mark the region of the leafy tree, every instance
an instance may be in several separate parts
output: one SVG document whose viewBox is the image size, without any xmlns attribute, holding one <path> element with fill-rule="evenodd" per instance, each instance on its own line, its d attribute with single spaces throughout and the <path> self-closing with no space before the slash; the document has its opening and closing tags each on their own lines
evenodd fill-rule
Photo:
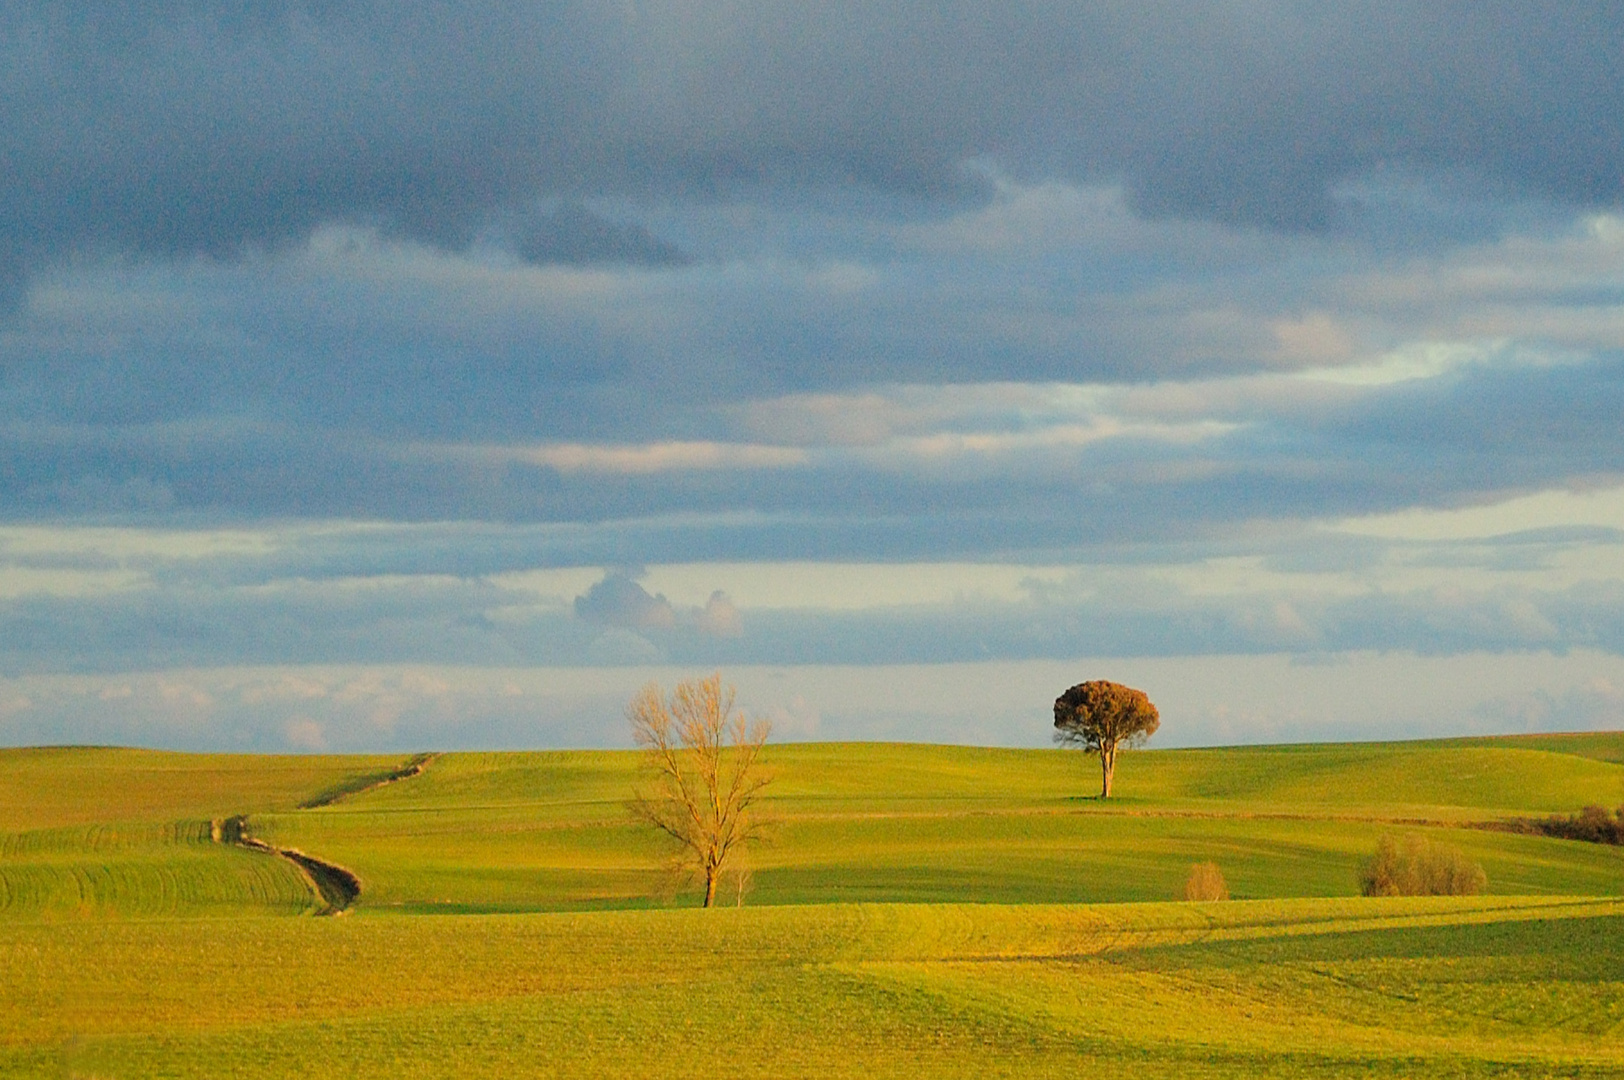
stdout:
<svg viewBox="0 0 1624 1080">
<path fill-rule="evenodd" d="M 637 791 L 629 806 L 635 816 L 670 836 L 678 845 L 675 862 L 679 869 L 697 873 L 704 880 L 704 907 L 712 906 L 721 874 L 746 843 L 759 837 L 761 821 L 750 810 L 771 778 L 759 768 L 759 755 L 771 728 L 766 720 L 749 721 L 734 709 L 734 688 L 724 687 L 719 674 L 706 679 L 680 681 L 668 697 L 652 682 L 631 701 L 627 711 L 635 742 L 646 750 L 646 765 L 656 784 L 653 792 Z"/>
<path fill-rule="evenodd" d="M 1079 745 L 1087 752 L 1099 754 L 1102 770 L 1102 798 L 1110 798 L 1117 750 L 1122 746 L 1142 745 L 1159 728 L 1159 713 L 1144 692 L 1114 682 L 1095 680 L 1073 686 L 1056 699 L 1054 707 L 1055 740 L 1064 745 Z"/>
</svg>

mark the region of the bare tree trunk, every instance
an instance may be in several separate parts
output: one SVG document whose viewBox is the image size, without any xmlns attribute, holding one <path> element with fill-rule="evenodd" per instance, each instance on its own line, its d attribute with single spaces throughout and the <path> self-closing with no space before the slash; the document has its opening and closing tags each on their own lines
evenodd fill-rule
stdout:
<svg viewBox="0 0 1624 1080">
<path fill-rule="evenodd" d="M 1115 747 L 1113 746 L 1108 749 L 1102 745 L 1100 753 L 1102 768 L 1102 789 L 1101 798 L 1106 799 L 1110 798 L 1114 769 L 1114 759 Z"/>
<path fill-rule="evenodd" d="M 628 807 L 634 816 L 660 830 L 681 846 L 673 865 L 700 872 L 704 881 L 703 907 L 713 907 L 721 874 L 742 845 L 760 837 L 760 823 L 750 811 L 770 777 L 758 771 L 758 757 L 770 730 L 766 720 L 748 721 L 733 709 L 733 690 L 716 677 L 680 682 L 668 697 L 652 682 L 627 707 L 635 742 L 646 750 L 646 762 L 661 790 L 651 798 L 636 790 Z"/>
</svg>

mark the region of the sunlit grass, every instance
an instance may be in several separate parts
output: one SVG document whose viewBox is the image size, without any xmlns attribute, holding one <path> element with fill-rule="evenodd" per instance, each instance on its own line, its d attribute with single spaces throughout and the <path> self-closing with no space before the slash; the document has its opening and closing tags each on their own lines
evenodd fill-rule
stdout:
<svg viewBox="0 0 1624 1080">
<path fill-rule="evenodd" d="M 751 853 L 753 904 L 791 904 L 854 901 L 1104 902 L 1149 901 L 1180 897 L 1191 862 L 1216 861 L 1236 898 L 1346 895 L 1355 890 L 1358 870 L 1383 830 L 1444 835 L 1489 870 L 1489 890 L 1509 894 L 1615 892 L 1624 876 L 1618 850 L 1448 826 L 1599 802 L 1624 802 L 1624 766 L 1580 756 L 1475 741 L 1149 752 L 1126 755 L 1119 765 L 1118 797 L 1106 803 L 1086 796 L 1095 789 L 1089 762 L 1077 753 L 887 744 L 797 744 L 773 747 L 769 765 L 777 774 L 764 810 L 777 820 L 775 841 Z M 421 778 L 372 791 L 321 811 L 260 815 L 264 835 L 326 855 L 360 873 L 365 886 L 360 909 L 513 911 L 646 905 L 666 891 L 659 840 L 629 819 L 624 802 L 639 780 L 636 755 L 624 751 L 442 756 Z"/>
<path fill-rule="evenodd" d="M 1099 906 L 884 905 L 392 919 L 98 922 L 0 926 L 0 982 L 11 990 L 0 1031 L 0 1071 L 8 1075 L 195 1076 L 302 1076 L 318 1061 L 323 1072 L 344 1076 L 677 1075 L 693 1070 L 696 1056 L 726 1048 L 727 1071 L 750 1076 L 1058 1075 L 1083 1069 L 1126 1069 L 1143 1076 L 1368 1075 L 1611 1075 L 1624 1067 L 1624 1050 L 1604 1035 L 1624 1019 L 1624 902 L 1570 900 L 1341 900 Z"/>
<path fill-rule="evenodd" d="M 289 808 L 350 775 L 398 763 L 394 757 L 192 754 L 100 747 L 0 749 L 0 831 L 19 831 L 73 825 L 139 822 L 160 823 Z"/>
<path fill-rule="evenodd" d="M 399 766 L 403 758 L 263 758 L 101 750 L 0 751 L 0 1076 L 81 1077 L 620 1077 L 708 1074 L 785 1077 L 971 1077 L 1624 1076 L 1624 899 L 1624 850 L 1472 827 L 1497 818 L 1624 803 L 1624 735 L 1536 744 L 1522 740 L 1140 752 L 1120 761 L 1117 799 L 1095 801 L 1092 765 L 1073 752 L 814 743 L 773 747 L 775 840 L 752 854 L 754 877 L 744 908 L 701 912 L 662 875 L 660 842 L 625 813 L 638 768 L 632 753 L 444 754 L 421 776 L 302 811 L 300 803 Z M 1387 832 L 1440 839 L 1486 869 L 1489 895 L 1470 898 L 1357 898 L 1357 868 Z M 288 919 L 315 911 L 306 883 L 288 861 L 215 841 L 210 821 L 246 812 L 252 833 L 355 869 L 365 889 L 352 916 Z M 1235 901 L 1175 904 L 1196 861 L 1217 863 Z"/>
</svg>

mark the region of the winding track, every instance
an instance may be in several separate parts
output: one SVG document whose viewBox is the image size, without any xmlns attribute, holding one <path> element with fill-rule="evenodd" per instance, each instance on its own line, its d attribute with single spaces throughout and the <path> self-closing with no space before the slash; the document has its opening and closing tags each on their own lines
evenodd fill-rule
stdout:
<svg viewBox="0 0 1624 1080">
<path fill-rule="evenodd" d="M 293 848 L 279 848 L 251 836 L 246 814 L 211 822 L 211 833 L 215 842 L 228 844 L 287 860 L 299 871 L 317 905 L 316 914 L 322 916 L 343 914 L 354 904 L 361 892 L 360 880 L 354 873 L 334 863 L 330 863 Z"/>
<path fill-rule="evenodd" d="M 218 843 L 225 843 L 285 859 L 297 868 L 318 906 L 315 913 L 320 916 L 343 915 L 354 905 L 362 891 L 360 879 L 352 871 L 294 848 L 279 848 L 251 836 L 247 814 L 211 821 L 211 838 Z M 311 809 L 331 805 L 341 799 L 420 775 L 440 755 L 433 753 L 414 755 L 398 769 L 351 790 L 338 790 L 300 804 L 299 809 Z"/>
<path fill-rule="evenodd" d="M 353 787 L 340 785 L 298 804 L 297 809 L 316 809 L 332 805 L 342 800 L 420 775 L 440 756 L 436 751 L 415 754 L 399 767 L 386 773 L 360 777 L 360 783 Z"/>
</svg>

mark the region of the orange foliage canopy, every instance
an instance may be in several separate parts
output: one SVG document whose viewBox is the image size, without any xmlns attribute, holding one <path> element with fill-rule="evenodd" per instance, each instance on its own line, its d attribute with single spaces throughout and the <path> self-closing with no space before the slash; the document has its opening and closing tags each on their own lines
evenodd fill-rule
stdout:
<svg viewBox="0 0 1624 1080">
<path fill-rule="evenodd" d="M 1159 713 L 1144 692 L 1124 685 L 1103 680 L 1093 680 L 1073 686 L 1056 699 L 1054 706 L 1056 738 L 1060 743 L 1082 746 L 1087 752 L 1100 754 L 1102 769 L 1102 798 L 1108 798 L 1111 792 L 1116 754 L 1119 746 L 1141 744 L 1159 729 Z"/>
</svg>

